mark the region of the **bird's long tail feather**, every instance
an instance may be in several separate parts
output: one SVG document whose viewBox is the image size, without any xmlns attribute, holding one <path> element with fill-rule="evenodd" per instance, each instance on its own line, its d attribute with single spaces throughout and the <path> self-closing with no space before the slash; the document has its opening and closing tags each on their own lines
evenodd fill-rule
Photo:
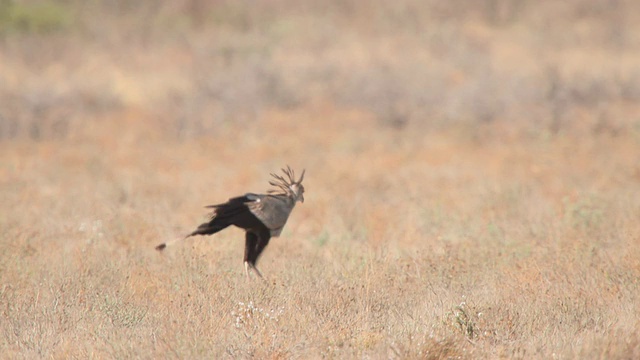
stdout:
<svg viewBox="0 0 640 360">
<path fill-rule="evenodd" d="M 224 229 L 230 225 L 227 224 L 220 224 L 213 222 L 203 223 L 194 231 L 182 238 L 175 239 L 171 241 L 163 243 L 155 247 L 156 250 L 161 251 L 167 247 L 176 243 L 184 240 L 192 236 L 199 235 L 211 235 L 216 233 Z"/>
<path fill-rule="evenodd" d="M 161 251 L 168 247 L 169 246 L 173 245 L 178 242 L 180 242 L 186 239 L 191 236 L 193 235 L 191 234 L 188 235 L 182 238 L 179 238 L 160 244 L 154 248 L 157 249 L 155 250 Z"/>
</svg>

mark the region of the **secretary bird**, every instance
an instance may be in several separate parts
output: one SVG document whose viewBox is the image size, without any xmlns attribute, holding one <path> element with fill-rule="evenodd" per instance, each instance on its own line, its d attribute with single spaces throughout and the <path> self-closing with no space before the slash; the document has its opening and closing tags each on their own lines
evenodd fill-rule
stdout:
<svg viewBox="0 0 640 360">
<path fill-rule="evenodd" d="M 268 182 L 277 189 L 270 189 L 266 194 L 247 193 L 243 196 L 234 197 L 221 204 L 206 206 L 213 209 L 210 220 L 200 225 L 192 232 L 184 238 L 175 241 L 183 240 L 196 235 L 212 235 L 232 225 L 236 226 L 245 230 L 245 244 L 244 259 L 245 273 L 248 279 L 250 268 L 262 279 L 262 275 L 256 267 L 256 262 L 272 237 L 278 237 L 281 232 L 297 202 L 304 202 L 304 188 L 302 184 L 305 173 L 304 169 L 299 179 L 295 181 L 294 172 L 288 165 L 283 171 L 287 178 L 272 173 L 271 176 L 275 179 Z M 161 251 L 174 242 L 159 244 L 155 249 Z"/>
</svg>

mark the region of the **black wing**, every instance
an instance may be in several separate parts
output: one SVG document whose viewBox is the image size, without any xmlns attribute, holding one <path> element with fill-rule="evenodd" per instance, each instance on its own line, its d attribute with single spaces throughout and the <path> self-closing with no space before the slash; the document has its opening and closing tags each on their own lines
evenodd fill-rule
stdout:
<svg viewBox="0 0 640 360">
<path fill-rule="evenodd" d="M 222 230 L 231 225 L 235 225 L 244 229 L 255 228 L 260 228 L 264 227 L 261 221 L 255 217 L 249 209 L 249 205 L 260 202 L 264 195 L 249 193 L 243 196 L 231 198 L 225 203 L 206 206 L 214 209 L 211 215 L 210 221 L 202 224 L 193 232 L 188 236 L 199 235 L 212 235 Z"/>
<path fill-rule="evenodd" d="M 235 197 L 231 198 L 226 202 L 221 204 L 211 205 L 205 206 L 205 208 L 214 208 L 214 209 L 232 206 L 240 206 L 249 203 L 257 201 L 261 201 L 262 198 L 264 198 L 264 195 L 256 194 L 252 193 L 248 193 L 243 196 Z M 214 212 L 215 214 L 215 209 Z"/>
</svg>

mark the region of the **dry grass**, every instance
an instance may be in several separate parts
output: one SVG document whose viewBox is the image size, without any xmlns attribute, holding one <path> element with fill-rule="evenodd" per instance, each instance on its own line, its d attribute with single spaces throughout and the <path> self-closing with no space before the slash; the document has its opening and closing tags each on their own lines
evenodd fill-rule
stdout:
<svg viewBox="0 0 640 360">
<path fill-rule="evenodd" d="M 6 358 L 337 358 L 459 359 L 484 358 L 632 359 L 640 357 L 640 127 L 637 102 L 640 49 L 630 29 L 633 3 L 617 2 L 619 8 L 599 17 L 575 4 L 552 9 L 492 0 L 465 13 L 433 3 L 400 2 L 397 8 L 375 1 L 370 9 L 358 10 L 357 3 L 335 2 L 320 10 L 311 2 L 296 7 L 286 2 L 258 3 L 255 10 L 191 0 L 175 8 L 163 1 L 143 27 L 137 17 L 148 8 L 120 9 L 131 16 L 119 18 L 107 9 L 97 21 L 65 19 L 67 28 L 52 34 L 3 34 L 0 57 L 0 89 L 0 199 L 0 349 Z M 247 191 L 266 191 L 267 174 L 286 164 L 307 169 L 305 203 L 297 207 L 282 235 L 270 244 L 258 265 L 268 280 L 246 282 L 242 272 L 243 233 L 232 229 L 210 238 L 195 238 L 160 255 L 152 247 L 185 234 L 206 217 L 202 206 Z M 577 23 L 559 39 L 557 24 L 541 24 L 545 11 Z M 168 13 L 184 19 L 162 32 Z"/>
</svg>

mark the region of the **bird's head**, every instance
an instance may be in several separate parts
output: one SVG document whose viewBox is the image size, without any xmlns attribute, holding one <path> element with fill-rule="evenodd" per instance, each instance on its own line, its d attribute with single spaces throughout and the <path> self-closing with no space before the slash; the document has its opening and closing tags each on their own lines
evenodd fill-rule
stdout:
<svg viewBox="0 0 640 360">
<path fill-rule="evenodd" d="M 292 194 L 296 201 L 300 201 L 302 204 L 304 201 L 304 191 L 305 191 L 304 187 L 301 182 L 304 176 L 304 169 L 303 171 L 300 180 L 290 185 L 290 189 Z"/>
<path fill-rule="evenodd" d="M 286 179 L 282 176 L 271 174 L 277 181 L 270 181 L 269 183 L 274 186 L 282 190 L 296 202 L 299 201 L 304 203 L 304 193 L 305 189 L 302 183 L 304 177 L 305 171 L 304 169 L 299 179 L 296 182 L 294 172 L 288 165 L 287 168 L 282 170 L 288 179 Z"/>
</svg>

